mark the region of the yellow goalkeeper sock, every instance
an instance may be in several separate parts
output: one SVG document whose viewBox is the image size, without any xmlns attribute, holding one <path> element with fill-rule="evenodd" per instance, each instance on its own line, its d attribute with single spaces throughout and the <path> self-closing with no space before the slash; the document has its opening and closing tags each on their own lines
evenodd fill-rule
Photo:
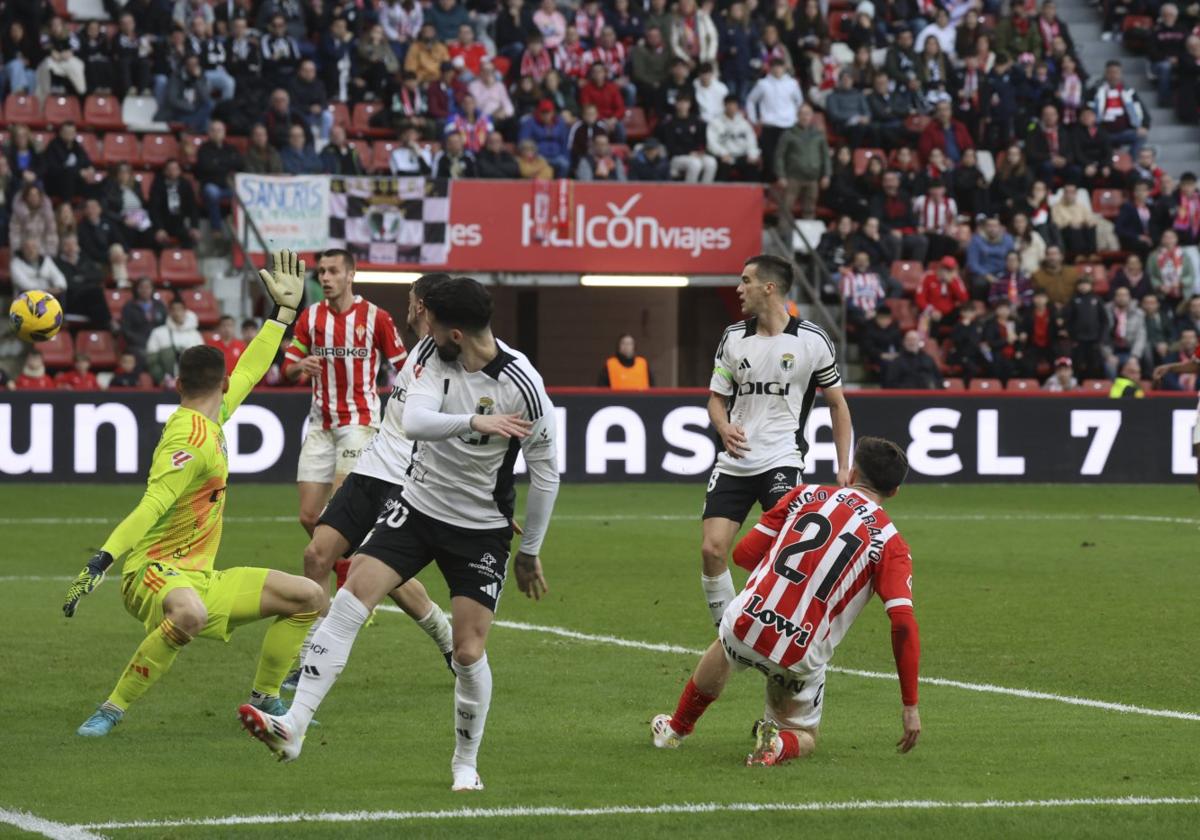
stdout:
<svg viewBox="0 0 1200 840">
<path fill-rule="evenodd" d="M 252 690 L 264 695 L 278 696 L 282 682 L 292 665 L 312 623 L 318 618 L 318 611 L 277 617 L 267 631 L 263 641 Z"/>
<path fill-rule="evenodd" d="M 182 647 L 191 641 L 192 637 L 178 628 L 168 619 L 164 618 L 161 624 L 141 642 L 107 702 L 123 711 L 139 698 L 164 674 L 169 670 Z"/>
</svg>

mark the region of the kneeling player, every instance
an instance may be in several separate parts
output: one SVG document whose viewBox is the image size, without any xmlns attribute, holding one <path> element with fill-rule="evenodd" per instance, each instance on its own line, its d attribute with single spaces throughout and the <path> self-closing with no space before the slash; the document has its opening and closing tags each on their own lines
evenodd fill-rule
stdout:
<svg viewBox="0 0 1200 840">
<path fill-rule="evenodd" d="M 320 586 L 305 578 L 263 568 L 213 569 L 221 537 L 228 464 L 222 427 L 270 367 L 302 296 L 304 263 L 286 251 L 274 254 L 274 273 L 260 272 L 278 309 L 245 350 L 232 374 L 227 377 L 223 353 L 206 345 L 189 348 L 179 356 L 177 386 L 182 402 L 168 420 L 154 454 L 146 491 L 137 508 L 116 528 L 69 589 L 63 609 L 68 618 L 74 615 L 79 599 L 97 587 L 114 560 L 128 554 L 122 574 L 121 593 L 127 611 L 142 623 L 148 631 L 108 699 L 78 730 L 79 736 L 106 736 L 133 703 L 171 667 L 180 650 L 196 637 L 227 640 L 236 627 L 265 618 L 275 618 L 264 638 L 250 701 L 257 708 L 278 713 L 286 709 L 278 697 L 280 684 L 309 627 L 326 601 Z"/>
<path fill-rule="evenodd" d="M 901 687 L 904 735 L 897 745 L 903 753 L 915 746 L 920 730 L 917 697 L 919 643 L 911 596 L 911 555 L 908 547 L 880 504 L 894 495 L 908 472 L 903 450 L 890 441 L 866 436 L 858 444 L 847 488 L 801 484 L 782 498 L 739 543 L 734 554 L 735 563 L 753 572 L 744 589 L 728 606 L 721 621 L 718 638 L 705 653 L 680 698 L 674 715 L 657 715 L 652 722 L 653 742 L 659 748 L 675 748 L 692 732 L 697 720 L 721 693 L 731 672 L 752 667 L 767 677 L 765 716 L 755 724 L 756 746 L 745 762 L 749 765 L 772 765 L 811 754 L 815 748 L 825 684 L 825 668 L 835 649 L 873 592 L 878 592 L 891 619 L 893 648 Z"/>
</svg>

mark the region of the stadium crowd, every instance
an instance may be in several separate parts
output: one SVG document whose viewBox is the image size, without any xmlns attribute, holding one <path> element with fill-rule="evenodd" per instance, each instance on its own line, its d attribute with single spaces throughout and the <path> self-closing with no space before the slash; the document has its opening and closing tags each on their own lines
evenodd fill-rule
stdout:
<svg viewBox="0 0 1200 840">
<path fill-rule="evenodd" d="M 582 0 L 578 2 L 463 0 L 102 0 L 112 22 L 67 20 L 64 2 L 5 0 L 0 15 L 0 92 L 7 95 L 0 161 L 0 227 L 15 291 L 40 287 L 61 295 L 71 319 L 96 331 L 118 373 L 160 384 L 171 376 L 169 354 L 202 337 L 196 323 L 236 340 L 202 284 L 192 250 L 205 228 L 221 239 L 235 172 L 424 174 L 450 178 L 574 178 L 582 180 L 757 181 L 769 186 L 768 212 L 790 238 L 793 217 L 829 222 L 813 257 L 828 269 L 868 365 L 886 387 L 941 387 L 943 377 L 1057 380 L 1066 360 L 1079 381 L 1133 374 L 1191 351 L 1200 325 L 1200 194 L 1192 173 L 1165 173 L 1156 165 L 1150 110 L 1138 91 L 1124 84 L 1120 62 L 1085 68 L 1053 0 L 864 0 L 853 7 L 842 0 Z M 1200 6 L 1105 0 L 1104 29 L 1141 50 L 1154 67 L 1159 102 L 1193 123 L 1200 107 Z M 120 103 L 143 100 L 170 131 L 147 135 L 136 154 L 122 154 Z M 90 382 L 85 359 L 63 381 Z M 1173 378 L 1166 387 L 1195 388 Z"/>
</svg>

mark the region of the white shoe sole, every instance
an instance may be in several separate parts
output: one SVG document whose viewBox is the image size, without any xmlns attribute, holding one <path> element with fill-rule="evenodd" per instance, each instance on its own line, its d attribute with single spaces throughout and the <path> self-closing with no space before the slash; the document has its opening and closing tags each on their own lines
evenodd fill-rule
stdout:
<svg viewBox="0 0 1200 840">
<path fill-rule="evenodd" d="M 299 757 L 301 747 L 299 743 L 294 743 L 288 735 L 282 731 L 280 726 L 274 718 L 249 704 L 243 704 L 238 711 L 241 724 L 249 734 L 267 746 L 280 762 L 288 763 Z"/>
<path fill-rule="evenodd" d="M 677 749 L 681 744 L 682 738 L 670 728 L 671 715 L 659 714 L 651 721 L 652 738 L 655 747 L 661 749 Z"/>
</svg>

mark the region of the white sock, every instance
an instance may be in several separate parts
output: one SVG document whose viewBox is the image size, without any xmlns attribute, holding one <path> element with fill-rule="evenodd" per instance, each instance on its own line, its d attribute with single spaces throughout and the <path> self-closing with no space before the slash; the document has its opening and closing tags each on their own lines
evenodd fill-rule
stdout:
<svg viewBox="0 0 1200 840">
<path fill-rule="evenodd" d="M 712 577 L 702 574 L 701 580 L 707 603 L 715 625 L 719 626 L 726 607 L 735 597 L 736 593 L 730 572 L 727 570 L 718 576 Z"/>
<path fill-rule="evenodd" d="M 490 704 L 492 689 L 492 677 L 486 653 L 477 662 L 468 666 L 453 662 L 456 675 L 455 696 L 455 720 L 456 746 L 452 761 L 452 772 L 457 775 L 460 770 L 476 767 L 477 756 Z"/>
<path fill-rule="evenodd" d="M 328 614 L 309 645 L 290 713 L 300 735 L 304 733 L 317 709 L 343 669 L 357 633 L 370 616 L 370 610 L 344 587 L 334 597 Z"/>
<path fill-rule="evenodd" d="M 300 648 L 299 657 L 299 665 L 302 668 L 306 661 L 309 647 L 314 637 L 316 632 L 325 619 L 325 616 L 318 616 L 310 627 Z"/>
<path fill-rule="evenodd" d="M 437 604 L 433 603 L 429 612 L 425 617 L 415 621 L 418 625 L 437 645 L 440 651 L 444 654 L 452 652 L 453 647 L 451 626 L 444 612 Z"/>
</svg>

